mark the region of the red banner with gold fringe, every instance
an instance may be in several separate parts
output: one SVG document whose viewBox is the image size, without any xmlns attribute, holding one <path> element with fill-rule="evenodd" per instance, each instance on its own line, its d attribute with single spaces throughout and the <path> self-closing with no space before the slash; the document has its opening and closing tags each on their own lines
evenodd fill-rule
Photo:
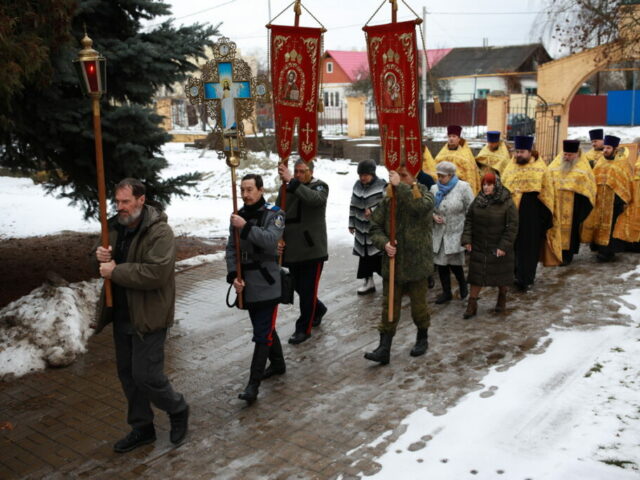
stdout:
<svg viewBox="0 0 640 480">
<path fill-rule="evenodd" d="M 404 164 L 408 171 L 414 176 L 421 170 L 421 131 L 418 110 L 418 53 L 415 29 L 416 21 L 410 21 L 372 26 L 365 26 L 370 72 L 385 163 L 388 170 L 395 170 Z"/>
<path fill-rule="evenodd" d="M 271 75 L 273 94 L 274 117 L 276 130 L 277 150 L 281 159 L 286 160 L 291 155 L 294 130 L 298 125 L 299 151 L 300 157 L 307 162 L 314 159 L 317 151 L 318 125 L 317 116 L 320 79 L 320 58 L 322 46 L 322 29 L 316 28 L 269 25 L 271 32 L 270 46 L 271 52 Z"/>
</svg>

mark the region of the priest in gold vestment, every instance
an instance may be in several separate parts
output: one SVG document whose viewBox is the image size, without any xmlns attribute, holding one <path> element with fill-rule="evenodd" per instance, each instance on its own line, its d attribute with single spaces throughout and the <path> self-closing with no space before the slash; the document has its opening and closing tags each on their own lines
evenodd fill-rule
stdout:
<svg viewBox="0 0 640 480">
<path fill-rule="evenodd" d="M 625 156 L 618 155 L 618 148 L 620 141 L 618 137 L 607 135 L 604 139 L 603 157 L 598 161 L 593 171 L 597 186 L 596 205 L 584 224 L 581 236 L 583 242 L 592 244 L 597 252 L 597 260 L 601 262 L 614 261 L 615 253 L 622 250 L 623 246 L 620 240 L 612 236 L 626 205 L 630 203 L 632 196 L 632 189 L 631 170 Z"/>
<path fill-rule="evenodd" d="M 595 178 L 592 169 L 584 155 L 580 155 L 580 142 L 576 140 L 563 140 L 563 153 L 558 155 L 548 167 L 554 191 L 553 227 L 548 231 L 548 236 L 552 238 L 559 236 L 562 252 L 561 259 L 556 256 L 549 247 L 549 243 L 545 243 L 545 250 L 543 254 L 543 262 L 545 266 L 568 265 L 572 262 L 574 254 L 578 253 L 580 246 L 580 230 L 583 223 L 595 206 L 596 190 Z"/>
<path fill-rule="evenodd" d="M 619 220 L 616 224 L 613 237 L 629 243 L 630 250 L 638 252 L 640 245 L 640 158 L 635 165 L 632 180 L 632 195 L 631 202 L 621 215 Z"/>
<path fill-rule="evenodd" d="M 505 142 L 500 139 L 501 132 L 497 131 L 487 131 L 487 143 L 481 150 L 476 157 L 476 161 L 480 170 L 481 177 L 488 172 L 492 172 L 500 175 L 509 162 L 510 160 L 510 154 Z"/>
<path fill-rule="evenodd" d="M 602 153 L 604 146 L 604 133 L 603 129 L 599 128 L 600 129 L 593 129 L 589 131 L 589 134 L 592 146 L 592 149 L 588 151 L 585 155 L 586 159 L 592 168 L 594 168 L 599 159 L 602 158 Z"/>
<path fill-rule="evenodd" d="M 462 127 L 455 125 L 451 125 L 447 127 L 447 133 L 448 139 L 447 143 L 436 156 L 435 163 L 437 164 L 443 161 L 447 161 L 453 163 L 456 167 L 456 174 L 460 180 L 467 182 L 476 196 L 480 190 L 480 174 L 474 156 L 465 139 L 461 137 Z"/>
<path fill-rule="evenodd" d="M 519 212 L 519 225 L 515 245 L 515 285 L 522 292 L 526 291 L 535 281 L 537 266 L 545 242 L 549 243 L 549 248 L 557 258 L 561 258 L 562 254 L 558 235 L 549 238 L 548 231 L 553 225 L 554 192 L 550 177 L 545 162 L 539 158 L 537 152 L 532 152 L 533 142 L 533 137 L 527 136 L 515 136 L 515 156 L 508 164 L 501 176 L 502 183 L 511 193 L 514 202 Z"/>
</svg>

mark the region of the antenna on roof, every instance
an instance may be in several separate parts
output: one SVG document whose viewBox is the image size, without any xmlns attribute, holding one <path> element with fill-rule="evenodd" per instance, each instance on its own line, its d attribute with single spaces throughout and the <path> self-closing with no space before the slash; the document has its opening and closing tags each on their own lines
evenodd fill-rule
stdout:
<svg viewBox="0 0 640 480">
<path fill-rule="evenodd" d="M 489 42 L 488 37 L 484 37 L 483 40 L 483 45 L 482 43 L 483 48 L 489 48 Z"/>
</svg>

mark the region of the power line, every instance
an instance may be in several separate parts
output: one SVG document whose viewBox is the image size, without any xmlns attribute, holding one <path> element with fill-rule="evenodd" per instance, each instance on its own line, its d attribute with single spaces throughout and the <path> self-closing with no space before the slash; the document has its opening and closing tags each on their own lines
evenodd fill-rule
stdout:
<svg viewBox="0 0 640 480">
<path fill-rule="evenodd" d="M 204 9 L 175 18 L 170 17 L 170 19 L 174 21 L 181 20 L 187 18 L 207 12 L 227 5 L 235 2 L 237 0 L 229 0 L 225 2 L 205 9 Z M 143 28 L 148 28 L 158 26 L 165 22 L 161 22 L 153 24 L 147 25 Z"/>
</svg>

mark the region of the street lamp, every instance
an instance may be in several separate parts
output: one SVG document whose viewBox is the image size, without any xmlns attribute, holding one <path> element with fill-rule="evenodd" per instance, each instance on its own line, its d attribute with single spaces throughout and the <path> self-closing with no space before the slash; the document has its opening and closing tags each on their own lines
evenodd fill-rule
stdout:
<svg viewBox="0 0 640 480">
<path fill-rule="evenodd" d="M 106 193 L 102 143 L 101 121 L 100 116 L 100 96 L 106 92 L 106 59 L 92 48 L 93 41 L 88 36 L 85 28 L 85 34 L 81 41 L 83 47 L 74 61 L 84 95 L 88 95 L 92 98 L 93 121 L 95 144 L 97 181 L 99 205 L 99 214 L 101 225 L 101 245 L 105 248 L 109 248 L 109 238 L 106 211 Z M 105 279 L 105 299 L 107 308 L 112 306 L 112 293 L 110 280 Z"/>
</svg>

